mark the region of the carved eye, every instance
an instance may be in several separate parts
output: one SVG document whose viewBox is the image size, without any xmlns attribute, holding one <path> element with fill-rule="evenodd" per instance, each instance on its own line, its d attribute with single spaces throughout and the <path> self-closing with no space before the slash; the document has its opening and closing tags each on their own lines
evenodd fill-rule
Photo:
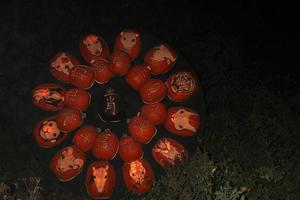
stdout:
<svg viewBox="0 0 300 200">
<path fill-rule="evenodd" d="M 69 165 L 69 168 L 73 168 L 73 165 Z"/>
<path fill-rule="evenodd" d="M 134 39 L 130 40 L 133 42 L 136 40 Z"/>
<path fill-rule="evenodd" d="M 181 125 L 178 126 L 181 128 L 183 128 L 183 126 Z"/>
<path fill-rule="evenodd" d="M 57 69 L 60 68 L 60 65 L 57 65 L 56 67 Z"/>
<path fill-rule="evenodd" d="M 124 42 L 126 39 L 126 37 L 123 37 Z"/>
<path fill-rule="evenodd" d="M 51 123 L 49 123 L 49 125 L 51 128 L 53 124 Z"/>
<path fill-rule="evenodd" d="M 64 159 L 65 157 L 65 155 L 62 155 L 61 158 Z"/>
<path fill-rule="evenodd" d="M 93 179 L 96 179 L 96 176 L 92 176 Z"/>
<path fill-rule="evenodd" d="M 183 114 L 184 112 L 185 111 L 180 111 L 180 114 Z"/>
<path fill-rule="evenodd" d="M 69 69 L 69 65 L 66 65 L 65 68 L 68 69 Z"/>
<path fill-rule="evenodd" d="M 107 179 L 107 175 L 106 174 L 104 178 Z"/>
<path fill-rule="evenodd" d="M 52 135 L 55 137 L 58 135 L 55 133 Z"/>
</svg>

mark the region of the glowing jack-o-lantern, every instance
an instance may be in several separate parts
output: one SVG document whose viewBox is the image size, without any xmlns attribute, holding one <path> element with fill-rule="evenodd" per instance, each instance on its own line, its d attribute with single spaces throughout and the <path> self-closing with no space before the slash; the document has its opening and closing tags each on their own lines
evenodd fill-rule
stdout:
<svg viewBox="0 0 300 200">
<path fill-rule="evenodd" d="M 61 53 L 58 53 L 52 58 L 50 62 L 51 70 L 52 75 L 57 79 L 63 82 L 68 83 L 69 83 L 69 74 L 70 72 L 75 66 L 80 64 L 80 62 L 75 57 L 68 53 L 64 52 L 59 52 Z"/>
<path fill-rule="evenodd" d="M 153 157 L 159 165 L 163 167 L 165 165 L 174 165 L 175 161 L 181 161 L 188 158 L 188 151 L 185 149 L 183 145 L 182 145 L 178 142 L 177 141 L 170 138 L 161 138 L 155 145 L 152 149 L 152 155 Z"/>
<path fill-rule="evenodd" d="M 108 58 L 110 53 L 109 48 L 107 44 L 103 38 L 101 36 L 93 34 L 92 34 L 85 36 L 80 43 L 80 51 L 83 57 L 87 62 L 91 64 L 100 59 L 106 59 Z"/>
<path fill-rule="evenodd" d="M 86 152 L 90 151 L 93 147 L 93 146 L 98 134 L 96 129 L 94 126 L 90 125 L 87 125 L 80 127 L 76 132 L 73 138 L 73 143 L 84 152 Z"/>
<path fill-rule="evenodd" d="M 65 105 L 68 107 L 80 109 L 82 111 L 88 110 L 87 109 L 90 104 L 91 98 L 91 94 L 88 92 L 82 89 L 76 88 L 71 88 L 65 92 L 64 97 Z"/>
<path fill-rule="evenodd" d="M 117 37 L 115 43 L 115 47 L 114 45 L 115 50 L 118 50 L 123 51 L 128 54 L 131 58 L 133 60 L 138 57 L 139 54 L 141 49 L 141 37 L 139 32 L 132 30 L 124 30 L 120 32 L 120 33 Z"/>
<path fill-rule="evenodd" d="M 185 107 L 173 107 L 168 109 L 168 113 L 167 118 L 164 124 L 166 129 L 172 133 L 182 136 L 191 136 L 195 134 L 196 134 L 200 127 L 200 118 L 199 114 L 195 111 L 189 108 Z"/>
<path fill-rule="evenodd" d="M 81 111 L 79 109 L 71 108 L 65 108 L 59 112 L 56 116 L 57 125 L 60 130 L 65 133 L 68 133 L 73 131 L 78 128 L 82 124 L 83 120 L 83 116 Z"/>
<path fill-rule="evenodd" d="M 40 121 L 35 125 L 34 132 L 34 136 L 37 143 L 40 147 L 46 148 L 50 148 L 58 145 L 65 139 L 67 135 L 66 134 L 61 132 L 57 126 L 56 120 L 55 116 L 51 116 L 53 117 L 49 117 Z"/>
<path fill-rule="evenodd" d="M 84 153 L 81 151 L 75 146 L 69 146 L 64 148 L 55 154 L 51 160 L 50 167 L 50 169 L 59 180 L 63 182 L 69 181 L 76 177 L 82 170 L 86 161 L 86 157 Z"/>
<path fill-rule="evenodd" d="M 56 111 L 62 109 L 64 106 L 64 96 L 65 90 L 64 88 L 57 84 L 41 84 L 33 89 L 32 103 L 37 107 L 43 110 L 48 111 Z"/>
<path fill-rule="evenodd" d="M 161 44 L 154 47 L 147 52 L 144 59 L 144 63 L 150 66 L 151 68 L 151 72 L 156 75 L 165 73 L 170 70 L 173 65 L 175 64 L 177 57 L 177 56 L 174 50 L 169 46 L 165 44 Z"/>
<path fill-rule="evenodd" d="M 122 168 L 123 178 L 126 186 L 128 190 L 135 194 L 139 195 L 142 194 L 149 192 L 155 183 L 155 178 L 154 173 L 150 165 L 147 160 L 143 159 L 139 160 L 137 160 L 129 163 L 125 163 Z"/>
<path fill-rule="evenodd" d="M 167 92 L 169 99 L 175 102 L 180 102 L 188 100 L 188 99 L 194 95 L 198 88 L 198 82 L 194 75 L 190 72 L 182 71 L 180 71 L 173 74 L 168 78 L 166 82 Z"/>
<path fill-rule="evenodd" d="M 90 67 L 82 65 L 79 65 L 75 67 L 70 71 L 69 80 L 70 78 L 70 83 L 76 87 L 83 89 L 88 89 L 92 87 L 94 82 L 94 73 L 93 71 Z"/>
<path fill-rule="evenodd" d="M 98 161 L 90 164 L 87 171 L 86 182 L 86 188 L 87 192 L 91 198 L 96 199 L 109 199 L 112 195 L 116 185 L 116 175 L 115 171 L 113 167 L 109 162 L 105 161 Z"/>
</svg>

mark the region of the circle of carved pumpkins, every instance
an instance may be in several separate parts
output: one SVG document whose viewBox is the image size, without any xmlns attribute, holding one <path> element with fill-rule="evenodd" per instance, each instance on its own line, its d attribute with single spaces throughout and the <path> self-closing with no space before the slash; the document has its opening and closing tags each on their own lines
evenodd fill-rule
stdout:
<svg viewBox="0 0 300 200">
<path fill-rule="evenodd" d="M 49 56 L 48 67 L 40 74 L 32 91 L 32 102 L 35 110 L 32 117 L 37 120 L 33 128 L 33 152 L 43 164 L 47 163 L 49 167 L 49 180 L 59 183 L 64 182 L 62 188 L 69 191 L 83 193 L 93 199 L 120 199 L 121 191 L 127 190 L 134 195 L 140 195 L 150 192 L 158 178 L 163 174 L 165 166 L 175 167 L 177 162 L 187 162 L 196 149 L 197 145 L 197 137 L 201 136 L 204 118 L 204 100 L 201 86 L 192 68 L 181 54 L 169 45 L 150 35 L 144 35 L 133 29 L 124 29 L 115 35 L 109 34 L 88 33 L 82 36 L 77 49 L 67 49 Z"/>
</svg>

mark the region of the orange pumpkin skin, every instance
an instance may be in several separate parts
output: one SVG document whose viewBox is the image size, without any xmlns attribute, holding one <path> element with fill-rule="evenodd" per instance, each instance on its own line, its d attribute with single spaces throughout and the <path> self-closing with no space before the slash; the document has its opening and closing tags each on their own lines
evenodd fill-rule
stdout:
<svg viewBox="0 0 300 200">
<path fill-rule="evenodd" d="M 91 64 L 93 63 L 97 60 L 106 59 L 109 57 L 110 51 L 108 46 L 106 42 L 100 35 L 91 34 L 86 36 L 81 40 L 80 45 L 80 50 L 81 54 L 86 61 Z"/>
<path fill-rule="evenodd" d="M 170 132 L 180 136 L 192 136 L 197 133 L 200 127 L 200 118 L 199 114 L 195 111 L 189 108 L 181 106 L 182 107 L 172 107 L 168 109 L 168 113 L 167 118 L 164 124 L 165 128 Z"/>
<path fill-rule="evenodd" d="M 50 164 L 50 170 L 60 181 L 64 182 L 69 181 L 73 179 L 79 174 L 80 174 L 86 162 L 86 157 L 84 153 L 75 146 L 67 146 L 56 153 L 52 158 Z"/>
<path fill-rule="evenodd" d="M 155 126 L 153 125 L 147 120 L 140 116 L 134 116 L 134 117 L 130 119 L 128 126 L 128 130 L 133 139 L 141 143 L 145 144 L 149 143 L 156 134 L 157 130 Z"/>
<path fill-rule="evenodd" d="M 93 147 L 95 141 L 98 135 L 95 127 L 91 125 L 84 125 L 86 126 L 82 126 L 81 128 L 77 130 L 73 138 L 73 143 L 80 149 L 84 152 L 86 152 L 90 151 Z"/>
<path fill-rule="evenodd" d="M 68 90 L 67 91 L 64 95 L 64 97 L 65 105 L 68 107 L 80 109 L 82 111 L 86 111 L 91 101 L 91 94 L 88 92 L 84 90 L 77 88 L 73 88 Z"/>
<path fill-rule="evenodd" d="M 157 125 L 162 124 L 165 120 L 167 116 L 167 109 L 165 105 L 161 103 L 155 103 L 153 104 L 145 104 L 141 107 L 140 112 L 142 117 L 143 117 L 149 121 L 154 125 Z"/>
<path fill-rule="evenodd" d="M 88 89 L 92 87 L 94 82 L 94 73 L 91 68 L 83 65 L 79 65 L 75 67 L 70 71 L 69 80 L 70 78 L 70 83 L 76 87 L 80 88 L 81 89 Z"/>
<path fill-rule="evenodd" d="M 142 45 L 140 33 L 137 32 L 137 31 L 125 29 L 120 32 L 116 39 L 114 49 L 126 52 L 131 58 L 133 60 L 138 57 L 139 54 L 141 49 L 141 43 Z"/>
<path fill-rule="evenodd" d="M 93 146 L 92 151 L 93 156 L 97 159 L 106 160 L 112 160 L 116 155 L 119 149 L 119 142 L 117 137 L 114 133 L 109 130 L 105 130 L 99 134 L 98 135 Z"/>
<path fill-rule="evenodd" d="M 170 70 L 173 65 L 175 64 L 177 57 L 177 56 L 175 52 L 171 47 L 166 44 L 160 44 L 150 49 L 146 54 L 144 58 L 144 63 L 150 66 L 151 68 L 151 73 L 155 75 L 161 74 L 165 73 Z"/>
<path fill-rule="evenodd" d="M 188 152 L 183 145 L 176 141 L 176 140 L 169 138 L 161 138 L 161 139 L 157 141 L 157 142 L 152 149 L 152 155 L 155 161 L 162 167 L 166 165 L 174 165 L 176 160 L 181 161 L 188 159 Z"/>
<path fill-rule="evenodd" d="M 119 143 L 120 147 L 119 148 L 119 154 L 122 160 L 126 162 L 130 162 L 141 159 L 143 156 L 143 150 L 141 144 L 135 141 L 132 137 L 128 136 L 124 136 L 120 139 Z"/>
<path fill-rule="evenodd" d="M 65 83 L 69 83 L 69 73 L 76 65 L 80 65 L 80 63 L 77 58 L 76 58 L 70 54 L 65 52 L 59 52 L 51 59 L 50 64 L 50 69 L 51 73 L 56 79 L 61 81 Z"/>
<path fill-rule="evenodd" d="M 150 79 L 151 75 L 151 73 L 149 68 L 150 67 L 143 64 L 138 64 L 140 65 L 136 65 L 131 68 L 126 75 L 125 79 L 126 81 L 133 89 L 138 91 L 145 82 Z"/>
<path fill-rule="evenodd" d="M 109 68 L 111 72 L 119 76 L 122 76 L 126 74 L 129 69 L 131 64 L 131 60 L 128 54 L 122 51 L 115 51 L 110 55 L 109 62 Z"/>
<path fill-rule="evenodd" d="M 112 195 L 116 185 L 116 173 L 113 167 L 109 162 L 105 161 L 98 161 L 90 164 L 90 166 L 88 167 L 85 184 L 86 186 L 86 190 L 89 196 L 94 199 L 109 199 Z"/>
<path fill-rule="evenodd" d="M 71 108 L 65 108 L 59 112 L 56 116 L 57 125 L 60 130 L 64 133 L 68 133 L 73 131 L 78 128 L 82 124 L 83 118 L 81 111 L 79 109 Z"/>
<path fill-rule="evenodd" d="M 182 71 L 180 71 L 173 74 L 168 78 L 166 82 L 167 92 L 169 99 L 175 102 L 182 102 L 187 100 L 193 96 L 197 90 L 198 88 L 198 82 L 195 76 L 190 72 Z"/>
<path fill-rule="evenodd" d="M 147 104 L 157 103 L 161 101 L 165 98 L 166 94 L 166 88 L 164 84 L 161 80 L 157 79 L 149 79 L 149 80 L 145 82 L 142 86 L 139 91 L 140 95 L 143 100 L 144 103 Z"/>
<path fill-rule="evenodd" d="M 34 137 L 38 145 L 43 148 L 50 148 L 58 145 L 63 141 L 64 141 L 67 135 L 63 133 L 58 129 L 55 116 L 51 116 L 53 117 L 48 117 L 36 123 L 34 130 Z"/>
<path fill-rule="evenodd" d="M 39 85 L 33 89 L 32 93 L 33 93 L 32 99 L 32 103 L 37 107 L 40 109 L 47 111 L 56 111 L 62 109 L 64 106 L 64 97 L 65 89 L 59 85 L 57 84 L 41 84 Z"/>
<path fill-rule="evenodd" d="M 139 160 L 138 160 L 128 163 L 124 163 L 122 168 L 123 178 L 125 184 L 128 190 L 133 193 L 139 195 L 144 194 L 150 191 L 154 185 L 155 183 L 155 178 L 154 173 L 150 165 L 147 160 L 143 159 Z"/>
<path fill-rule="evenodd" d="M 104 84 L 108 82 L 109 82 L 113 75 L 111 71 L 109 69 L 109 61 L 105 59 L 100 59 L 102 60 L 97 60 L 93 63 L 91 65 L 91 69 L 93 70 L 94 74 L 95 81 L 100 84 Z"/>
</svg>

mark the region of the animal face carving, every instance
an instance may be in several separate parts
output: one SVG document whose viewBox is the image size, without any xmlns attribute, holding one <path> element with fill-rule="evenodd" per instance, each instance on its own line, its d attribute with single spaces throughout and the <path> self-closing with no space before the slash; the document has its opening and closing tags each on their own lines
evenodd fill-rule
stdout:
<svg viewBox="0 0 300 200">
<path fill-rule="evenodd" d="M 143 182 L 145 177 L 146 169 L 145 169 L 140 161 L 135 161 L 130 163 L 130 171 L 129 173 L 131 178 L 137 183 L 138 183 L 138 184 Z"/>
<path fill-rule="evenodd" d="M 161 140 L 158 144 L 153 150 L 155 151 L 153 152 L 158 152 L 162 154 L 165 158 L 170 159 L 172 164 L 174 164 L 174 161 L 177 159 L 181 160 L 182 159 L 182 155 L 180 154 L 183 152 L 178 152 L 176 148 L 170 144 L 170 142 L 166 140 Z"/>
<path fill-rule="evenodd" d="M 67 171 L 81 168 L 83 166 L 84 162 L 82 159 L 78 158 L 76 158 L 74 154 L 74 150 L 72 147 L 68 147 L 67 149 L 62 152 L 60 157 L 59 158 L 57 163 L 56 168 L 58 171 L 65 172 Z"/>
<path fill-rule="evenodd" d="M 186 110 L 181 108 L 182 109 L 178 109 L 176 113 L 172 115 L 171 120 L 173 123 L 176 130 L 189 130 L 193 132 L 196 132 L 196 128 L 195 127 L 191 125 L 190 121 L 190 117 L 193 116 L 198 116 L 198 114 L 191 112 L 190 112 Z"/>
<path fill-rule="evenodd" d="M 101 42 L 99 41 L 97 36 L 95 35 L 89 35 L 91 36 L 87 36 L 83 42 L 86 46 L 89 51 L 90 51 L 92 55 L 97 56 L 101 55 L 101 54 L 103 50 L 103 48 Z"/>
<path fill-rule="evenodd" d="M 69 75 L 69 73 L 74 67 L 74 66 L 69 57 L 64 53 L 63 53 L 55 59 L 51 64 L 51 66 L 57 70 L 57 71 L 62 72 L 68 75 Z"/>
<path fill-rule="evenodd" d="M 46 120 L 45 122 L 44 120 L 42 127 L 40 129 L 40 135 L 44 140 L 49 141 L 54 143 L 58 137 L 59 137 L 61 133 L 57 126 L 57 125 L 56 121 L 52 120 Z"/>
<path fill-rule="evenodd" d="M 33 96 L 36 101 L 40 101 L 40 100 L 44 99 L 44 102 L 51 105 L 56 106 L 63 100 L 63 96 L 62 95 L 59 91 L 61 89 L 57 88 L 58 89 L 53 88 L 49 89 L 50 88 L 41 88 L 34 91 Z"/>
<path fill-rule="evenodd" d="M 93 167 L 92 169 L 93 173 L 93 179 L 96 186 L 97 190 L 99 193 L 103 192 L 105 184 L 106 184 L 109 166 L 107 165 L 104 167 L 97 168 Z"/>
<path fill-rule="evenodd" d="M 154 52 L 153 53 L 152 59 L 156 61 L 164 61 L 169 65 L 174 62 L 176 61 L 176 57 L 174 57 L 170 51 L 165 45 L 162 44 L 156 47 L 155 48 Z"/>
<path fill-rule="evenodd" d="M 172 91 L 176 93 L 178 92 L 189 93 L 193 92 L 196 86 L 195 80 L 191 76 L 189 73 L 185 72 L 179 72 L 174 78 L 172 82 L 171 87 Z"/>
<path fill-rule="evenodd" d="M 120 42 L 122 45 L 125 51 L 126 52 L 127 52 L 131 49 L 132 49 L 135 44 L 136 46 L 137 41 L 137 38 L 141 36 L 137 33 L 131 32 L 126 32 L 124 31 L 120 33 L 121 37 L 120 38 Z"/>
</svg>

